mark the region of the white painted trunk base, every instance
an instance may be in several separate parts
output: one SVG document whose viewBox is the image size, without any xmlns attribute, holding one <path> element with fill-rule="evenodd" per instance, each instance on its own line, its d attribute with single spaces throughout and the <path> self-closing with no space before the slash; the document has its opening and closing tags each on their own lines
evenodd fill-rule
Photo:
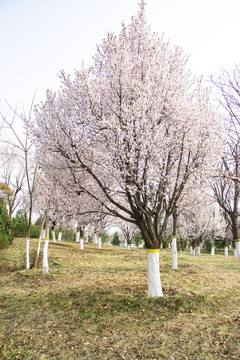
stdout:
<svg viewBox="0 0 240 360">
<path fill-rule="evenodd" d="M 213 246 L 211 249 L 211 255 L 214 256 L 215 254 L 215 248 Z"/>
<path fill-rule="evenodd" d="M 55 231 L 53 229 L 52 231 L 52 239 L 53 243 L 56 243 Z"/>
<path fill-rule="evenodd" d="M 29 261 L 29 238 L 26 238 L 26 269 L 28 270 L 30 268 Z"/>
<path fill-rule="evenodd" d="M 163 255 L 165 255 L 165 249 L 163 249 Z"/>
<path fill-rule="evenodd" d="M 195 256 L 195 249 L 192 249 L 192 256 L 196 257 Z"/>
<path fill-rule="evenodd" d="M 234 256 L 237 257 L 237 251 L 238 250 L 234 249 Z"/>
<path fill-rule="evenodd" d="M 129 245 L 127 245 L 127 249 L 130 250 L 131 250 L 131 246 Z"/>
<path fill-rule="evenodd" d="M 228 256 L 228 246 L 225 246 L 224 249 L 224 255 L 227 256 Z"/>
<path fill-rule="evenodd" d="M 177 239 L 176 237 L 172 237 L 172 269 L 177 269 L 178 267 L 177 252 Z"/>
<path fill-rule="evenodd" d="M 168 247 L 169 248 L 171 248 L 171 244 L 169 242 Z"/>
<path fill-rule="evenodd" d="M 193 248 L 191 244 L 190 249 L 190 254 L 193 255 Z"/>
<path fill-rule="evenodd" d="M 84 248 L 84 239 L 82 238 L 80 238 L 80 249 L 83 250 Z"/>
<path fill-rule="evenodd" d="M 148 296 L 151 297 L 158 297 L 163 296 L 163 295 L 160 276 L 159 257 L 159 250 L 157 249 L 147 249 L 147 270 L 148 290 Z"/>
<path fill-rule="evenodd" d="M 99 237 L 98 240 L 98 249 L 101 249 L 101 237 Z"/>
<path fill-rule="evenodd" d="M 239 260 L 240 258 L 240 240 L 236 240 L 238 241 L 235 240 L 236 252 L 238 254 L 236 255 Z"/>
<path fill-rule="evenodd" d="M 38 243 L 37 253 L 37 257 L 38 257 L 40 253 L 41 243 L 41 238 L 40 236 Z"/>
<path fill-rule="evenodd" d="M 232 249 L 232 245 L 230 243 L 229 248 L 230 251 Z"/>
<path fill-rule="evenodd" d="M 48 274 L 49 270 L 48 259 L 48 248 L 49 240 L 47 239 L 45 239 L 43 250 L 43 274 Z"/>
<path fill-rule="evenodd" d="M 76 242 L 79 242 L 80 240 L 80 232 L 77 232 L 76 235 Z"/>
<path fill-rule="evenodd" d="M 59 232 L 58 237 L 58 241 L 61 241 L 62 239 L 62 232 Z"/>
<path fill-rule="evenodd" d="M 196 249 L 196 256 L 200 256 L 201 254 L 201 250 L 200 246 L 197 246 Z"/>
</svg>

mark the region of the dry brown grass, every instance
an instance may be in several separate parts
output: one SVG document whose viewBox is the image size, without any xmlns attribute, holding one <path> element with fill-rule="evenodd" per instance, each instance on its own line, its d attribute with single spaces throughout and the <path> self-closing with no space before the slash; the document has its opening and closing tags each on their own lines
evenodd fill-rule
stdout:
<svg viewBox="0 0 240 360">
<path fill-rule="evenodd" d="M 169 250 L 165 256 L 161 255 L 161 275 L 164 297 L 151 299 L 147 298 L 146 269 L 146 255 L 144 250 L 136 249 L 129 251 L 125 248 L 106 245 L 100 251 L 95 244 L 85 244 L 85 250 L 81 251 L 77 243 L 49 243 L 49 255 L 50 275 L 43 276 L 40 268 L 26 271 L 24 267 L 25 239 L 15 239 L 13 246 L 0 252 L 1 287 L 0 306 L 0 359 L 70 359 L 103 360 L 124 359 L 128 360 L 141 359 L 167 359 L 171 360 L 190 359 L 240 359 L 240 316 L 238 307 L 240 296 L 240 262 L 231 255 L 227 258 L 221 254 L 213 257 L 207 254 L 193 258 L 187 252 L 179 256 L 179 270 L 171 270 L 171 254 Z M 37 240 L 30 240 L 33 251 L 37 246 Z"/>
</svg>

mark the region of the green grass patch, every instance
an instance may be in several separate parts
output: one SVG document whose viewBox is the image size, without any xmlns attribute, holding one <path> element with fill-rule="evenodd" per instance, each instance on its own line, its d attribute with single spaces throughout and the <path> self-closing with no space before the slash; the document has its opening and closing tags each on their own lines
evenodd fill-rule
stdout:
<svg viewBox="0 0 240 360">
<path fill-rule="evenodd" d="M 78 243 L 49 243 L 49 258 L 50 274 L 42 275 L 41 262 L 37 269 L 24 270 L 25 239 L 15 239 L 12 246 L 0 252 L 1 285 L 0 304 L 0 359 L 68 359 L 105 360 L 124 359 L 128 360 L 141 359 L 203 359 L 240 359 L 240 318 L 237 304 L 240 299 L 239 278 L 240 272 L 239 261 L 231 255 L 227 258 L 221 255 L 212 256 L 205 254 L 199 257 L 193 257 L 186 251 L 178 258 L 179 270 L 171 270 L 171 253 L 168 248 L 164 257 L 160 251 L 160 266 L 164 297 L 160 298 L 147 298 L 146 252 L 141 249 L 128 249 L 103 244 L 103 250 L 98 250 L 96 244 L 85 244 L 85 249 L 81 251 Z M 36 250 L 37 240 L 30 239 L 30 246 L 32 253 Z"/>
</svg>

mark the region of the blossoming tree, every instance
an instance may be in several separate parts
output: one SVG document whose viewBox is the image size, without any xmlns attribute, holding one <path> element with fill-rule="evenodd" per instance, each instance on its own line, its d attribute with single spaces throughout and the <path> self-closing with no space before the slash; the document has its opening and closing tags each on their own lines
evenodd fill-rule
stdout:
<svg viewBox="0 0 240 360">
<path fill-rule="evenodd" d="M 190 91 L 191 78 L 186 66 L 187 58 L 179 47 L 172 49 L 169 44 L 150 31 L 145 18 L 145 2 L 141 0 L 140 9 L 137 16 L 133 17 L 129 26 L 122 25 L 122 29 L 118 37 L 110 32 L 98 48 L 91 67 L 76 72 L 74 80 L 61 71 L 62 86 L 58 93 L 47 91 L 46 101 L 39 106 L 36 111 L 37 130 L 36 135 L 42 156 L 42 166 L 45 172 L 61 166 L 62 176 L 68 181 L 70 176 L 75 187 L 75 193 L 85 193 L 102 206 L 104 212 L 138 226 L 143 236 L 147 251 L 148 266 L 148 296 L 162 296 L 159 266 L 159 251 L 161 240 L 161 233 L 165 225 L 161 226 L 161 218 L 166 224 L 173 211 L 187 182 L 201 171 L 211 167 L 221 149 L 221 125 L 218 117 L 210 104 L 208 94 L 199 81 L 194 92 Z"/>
</svg>

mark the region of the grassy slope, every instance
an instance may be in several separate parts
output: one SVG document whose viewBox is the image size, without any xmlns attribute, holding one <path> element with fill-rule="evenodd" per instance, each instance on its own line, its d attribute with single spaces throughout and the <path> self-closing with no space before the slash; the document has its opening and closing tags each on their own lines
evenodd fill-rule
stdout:
<svg viewBox="0 0 240 360">
<path fill-rule="evenodd" d="M 133 360 L 138 359 L 240 359 L 240 315 L 239 311 L 240 291 L 240 262 L 231 255 L 227 258 L 222 255 L 202 255 L 194 258 L 186 252 L 179 256 L 179 270 L 171 270 L 171 254 L 168 249 L 165 257 L 160 253 L 161 274 L 164 298 L 147 299 L 146 255 L 144 250 L 136 249 L 129 251 L 125 248 L 106 245 L 100 251 L 95 244 L 85 244 L 85 250 L 81 251 L 76 243 L 58 243 L 49 245 L 50 267 L 50 275 L 43 276 L 40 269 L 23 270 L 25 239 L 16 239 L 12 247 L 0 253 L 0 359 L 90 359 L 108 360 L 119 359 Z M 38 241 L 30 239 L 31 247 L 36 249 Z"/>
</svg>

